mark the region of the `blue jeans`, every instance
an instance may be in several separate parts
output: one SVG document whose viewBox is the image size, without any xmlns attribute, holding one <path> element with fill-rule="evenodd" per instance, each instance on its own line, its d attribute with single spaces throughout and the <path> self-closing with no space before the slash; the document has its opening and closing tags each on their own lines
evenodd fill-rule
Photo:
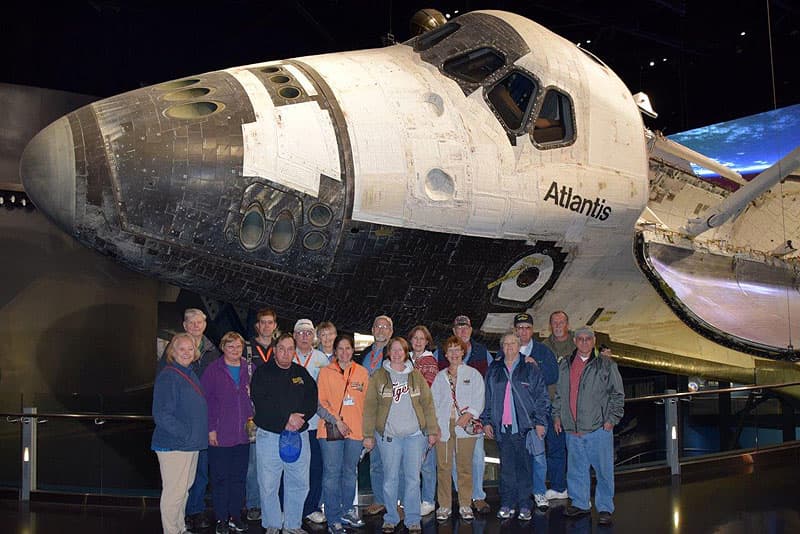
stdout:
<svg viewBox="0 0 800 534">
<path fill-rule="evenodd" d="M 613 513 L 614 509 L 613 499 L 614 495 L 613 432 L 607 431 L 601 427 L 595 431 L 581 435 L 566 433 L 566 438 L 568 455 L 567 476 L 567 487 L 573 506 L 583 509 L 590 509 L 590 491 L 591 485 L 590 466 L 594 468 L 597 482 L 595 496 L 595 507 L 599 512 L 604 511 Z"/>
<path fill-rule="evenodd" d="M 309 490 L 303 508 L 303 515 L 304 517 L 320 509 L 322 491 L 323 459 L 319 441 L 317 438 L 317 430 L 308 430 L 308 434 L 310 445 L 310 473 Z"/>
<path fill-rule="evenodd" d="M 545 436 L 547 467 L 547 478 L 550 483 L 550 488 L 561 493 L 567 488 L 566 481 L 566 444 L 565 431 L 557 434 L 553 429 L 552 419 L 548 417 L 547 432 Z"/>
<path fill-rule="evenodd" d="M 546 477 L 548 465 L 547 463 L 546 454 L 544 450 L 545 445 L 542 441 L 544 440 L 539 440 L 542 450 L 541 454 L 532 455 L 533 493 L 537 495 L 544 495 L 547 489 L 546 486 Z M 530 432 L 534 432 L 534 439 L 540 439 L 535 434 L 535 430 L 531 428 Z"/>
<path fill-rule="evenodd" d="M 421 500 L 430 503 L 435 504 L 436 500 L 437 468 L 436 452 L 435 447 L 432 447 L 422 465 L 421 470 L 422 485 L 421 494 Z"/>
<path fill-rule="evenodd" d="M 377 445 L 382 439 L 378 433 L 375 433 L 376 446 L 371 451 L 369 455 L 370 467 L 370 481 L 373 494 L 373 503 L 380 504 L 386 504 L 383 491 L 384 485 L 384 468 L 379 448 Z"/>
<path fill-rule="evenodd" d="M 189 491 L 186 507 L 186 516 L 204 512 L 206 508 L 205 503 L 205 499 L 206 489 L 208 485 L 208 450 L 204 449 L 199 451 L 196 473 L 194 482 Z"/>
<path fill-rule="evenodd" d="M 342 522 L 342 517 L 352 506 L 354 501 L 356 488 L 357 467 L 362 445 L 360 440 L 347 439 L 335 441 L 328 441 L 324 438 L 318 440 L 322 452 L 324 469 L 322 493 L 325 506 L 325 516 L 329 525 Z"/>
<path fill-rule="evenodd" d="M 420 511 L 420 474 L 423 458 L 427 445 L 427 438 L 421 433 L 410 436 L 398 438 L 380 438 L 377 443 L 383 461 L 384 475 L 383 497 L 387 510 L 383 521 L 397 525 L 400 521 L 396 505 L 401 484 L 403 485 L 402 501 L 404 505 L 406 526 L 419 525 L 421 520 Z M 403 480 L 401 481 L 401 471 Z"/>
<path fill-rule="evenodd" d="M 518 433 L 513 433 L 496 434 L 500 453 L 500 474 L 499 489 L 501 506 L 519 510 L 525 508 L 531 510 L 531 503 L 532 459 L 525 446 L 525 436 Z"/>
<path fill-rule="evenodd" d="M 472 462 L 472 500 L 486 500 L 486 494 L 483 487 L 485 471 L 485 453 L 484 444 L 485 436 L 482 434 L 476 439 Z M 455 464 L 452 473 L 452 478 L 455 489 L 458 493 L 457 473 L 456 475 Z"/>
<path fill-rule="evenodd" d="M 208 448 L 209 465 L 214 511 L 217 520 L 227 521 L 231 517 L 238 519 L 241 514 L 242 507 L 245 501 L 245 485 L 250 443 L 228 447 L 216 447 L 212 446 Z"/>
<path fill-rule="evenodd" d="M 262 515 L 262 528 L 272 528 L 301 529 L 303 505 L 307 495 L 309 487 L 310 449 L 308 432 L 301 432 L 302 449 L 300 456 L 294 463 L 287 463 L 282 461 L 279 454 L 279 434 L 258 428 L 256 441 L 258 474 Z M 284 491 L 282 509 L 278 497 L 278 493 L 281 477 L 283 477 Z M 283 522 L 281 515 L 283 510 Z"/>
<path fill-rule="evenodd" d="M 258 473 L 257 467 L 256 452 L 257 448 L 253 442 L 249 448 L 249 453 L 246 483 L 246 509 L 256 508 L 260 508 L 260 498 L 257 471 Z"/>
</svg>

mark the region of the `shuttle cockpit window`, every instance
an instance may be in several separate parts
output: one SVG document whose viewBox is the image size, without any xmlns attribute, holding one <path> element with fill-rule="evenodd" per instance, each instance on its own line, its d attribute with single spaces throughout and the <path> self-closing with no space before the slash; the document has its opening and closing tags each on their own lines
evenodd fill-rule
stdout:
<svg viewBox="0 0 800 534">
<path fill-rule="evenodd" d="M 504 66 L 505 62 L 504 56 L 499 52 L 491 48 L 483 47 L 452 58 L 444 62 L 443 69 L 445 72 L 453 76 L 472 83 L 480 83 L 500 68 Z"/>
<path fill-rule="evenodd" d="M 566 94 L 554 89 L 548 89 L 545 94 L 541 108 L 533 123 L 532 139 L 538 145 L 561 145 L 571 143 L 575 137 L 574 117 L 571 100 Z"/>
<path fill-rule="evenodd" d="M 532 78 L 520 71 L 513 70 L 488 90 L 487 97 L 490 104 L 503 123 L 507 130 L 512 133 L 518 133 L 524 126 L 537 90 L 537 84 Z"/>
<path fill-rule="evenodd" d="M 454 22 L 450 22 L 440 27 L 427 32 L 418 37 L 414 44 L 414 49 L 419 52 L 427 50 L 439 43 L 455 32 L 460 28 L 460 24 Z"/>
</svg>

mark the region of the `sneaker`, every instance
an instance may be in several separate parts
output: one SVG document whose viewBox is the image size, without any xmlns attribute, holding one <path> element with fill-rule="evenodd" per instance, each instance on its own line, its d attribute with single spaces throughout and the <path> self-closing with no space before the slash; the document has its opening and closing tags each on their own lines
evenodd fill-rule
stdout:
<svg viewBox="0 0 800 534">
<path fill-rule="evenodd" d="M 606 511 L 601 511 L 598 515 L 598 525 L 609 525 L 613 522 L 611 513 Z"/>
<path fill-rule="evenodd" d="M 403 521 L 405 518 L 404 506 L 402 504 L 398 504 L 397 507 L 397 511 L 400 521 Z"/>
<path fill-rule="evenodd" d="M 334 523 L 333 525 L 329 525 L 328 529 L 328 533 L 331 534 L 345 534 L 346 530 L 345 529 L 341 523 Z"/>
<path fill-rule="evenodd" d="M 240 518 L 230 518 L 228 522 L 229 532 L 238 532 L 236 533 L 247 532 L 248 528 L 247 524 L 243 522 Z"/>
<path fill-rule="evenodd" d="M 259 521 L 261 518 L 261 509 L 257 507 L 254 507 L 247 510 L 247 512 L 246 517 L 248 521 Z"/>
<path fill-rule="evenodd" d="M 447 507 L 440 507 L 436 512 L 436 519 L 439 521 L 446 521 L 451 515 L 451 509 Z"/>
<path fill-rule="evenodd" d="M 517 517 L 519 521 L 527 521 L 531 519 L 532 515 L 531 510 L 527 508 L 521 508 Z"/>
<path fill-rule="evenodd" d="M 512 508 L 506 507 L 502 507 L 498 510 L 497 515 L 497 517 L 501 519 L 508 519 L 512 517 L 515 513 L 515 510 Z"/>
<path fill-rule="evenodd" d="M 385 505 L 378 503 L 373 503 L 367 507 L 367 509 L 363 512 L 367 515 L 377 515 L 385 512 L 386 510 Z"/>
<path fill-rule="evenodd" d="M 472 520 L 474 519 L 474 515 L 471 507 L 469 506 L 461 506 L 459 509 L 459 513 L 460 517 L 464 520 Z"/>
<path fill-rule="evenodd" d="M 570 505 L 566 509 L 563 514 L 568 517 L 577 517 L 590 514 L 592 510 L 588 509 L 583 509 Z"/>
<path fill-rule="evenodd" d="M 351 508 L 349 511 L 342 516 L 342 523 L 343 523 L 356 528 L 363 527 L 365 524 L 363 520 L 359 517 L 358 512 L 355 508 Z"/>
<path fill-rule="evenodd" d="M 305 519 L 313 523 L 318 524 L 322 524 L 326 522 L 325 515 L 321 511 L 317 510 L 305 516 Z"/>
<path fill-rule="evenodd" d="M 392 523 L 386 522 L 384 522 L 382 526 L 382 532 L 387 533 L 394 533 L 395 531 L 396 525 Z"/>
<path fill-rule="evenodd" d="M 227 534 L 229 533 L 229 529 L 227 521 L 219 520 L 216 523 L 215 530 L 215 534 Z"/>
<path fill-rule="evenodd" d="M 536 506 L 538 510 L 543 512 L 547 510 L 549 506 L 548 500 L 545 495 L 539 494 L 535 494 L 534 499 Z"/>
<path fill-rule="evenodd" d="M 559 492 L 552 489 L 548 489 L 545 494 L 545 497 L 549 500 L 561 500 L 568 499 L 569 495 L 567 490 Z"/>
<path fill-rule="evenodd" d="M 422 532 L 422 530 L 421 525 L 417 523 L 418 524 L 412 524 L 407 526 L 408 533 L 409 532 Z"/>
<path fill-rule="evenodd" d="M 273 527 L 267 527 L 264 532 L 264 534 L 281 534 L 281 529 Z"/>
<path fill-rule="evenodd" d="M 204 529 L 210 527 L 210 523 L 204 512 L 200 512 L 198 513 L 189 515 L 185 518 L 186 528 L 187 530 L 191 531 Z"/>
<path fill-rule="evenodd" d="M 420 508 L 420 514 L 421 516 L 425 516 L 435 511 L 435 504 L 430 502 L 424 501 L 422 501 Z"/>
<path fill-rule="evenodd" d="M 485 500 L 482 499 L 472 500 L 472 506 L 478 514 L 486 514 L 490 512 L 491 508 Z"/>
</svg>

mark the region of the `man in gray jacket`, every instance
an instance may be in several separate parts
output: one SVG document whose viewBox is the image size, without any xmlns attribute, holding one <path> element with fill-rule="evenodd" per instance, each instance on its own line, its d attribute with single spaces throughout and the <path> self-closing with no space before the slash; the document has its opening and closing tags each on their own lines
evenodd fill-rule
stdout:
<svg viewBox="0 0 800 534">
<path fill-rule="evenodd" d="M 595 469 L 597 481 L 595 497 L 595 505 L 599 513 L 598 524 L 608 524 L 612 522 L 614 486 L 613 443 L 613 428 L 622 418 L 624 411 L 624 392 L 622 380 L 615 362 L 609 358 L 599 354 L 595 347 L 595 335 L 590 327 L 581 327 L 574 332 L 576 349 L 571 356 L 563 359 L 559 365 L 559 378 L 552 408 L 554 430 L 558 433 L 565 432 L 568 452 L 567 485 L 572 502 L 565 512 L 566 516 L 579 516 L 591 513 L 590 494 L 590 466 Z"/>
</svg>

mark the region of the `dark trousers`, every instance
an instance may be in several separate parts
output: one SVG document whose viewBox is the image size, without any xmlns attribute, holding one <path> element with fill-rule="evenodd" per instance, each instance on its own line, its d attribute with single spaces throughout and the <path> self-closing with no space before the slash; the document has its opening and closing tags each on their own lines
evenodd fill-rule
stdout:
<svg viewBox="0 0 800 534">
<path fill-rule="evenodd" d="M 209 467 L 212 491 L 212 497 L 215 514 L 218 520 L 227 521 L 229 517 L 239 518 L 245 503 L 245 496 L 246 478 L 248 465 L 250 444 L 243 444 L 230 447 L 216 447 L 210 446 L 208 450 L 209 458 Z"/>
<path fill-rule="evenodd" d="M 550 488 L 555 491 L 562 492 L 567 489 L 566 478 L 566 468 L 567 456 L 565 431 L 558 434 L 554 430 L 552 418 L 548 417 L 548 423 L 545 437 L 547 464 L 547 477 L 550 483 Z"/>
<path fill-rule="evenodd" d="M 501 502 L 501 506 L 519 510 L 523 508 L 531 509 L 532 475 L 532 459 L 525 446 L 525 437 L 518 433 L 502 433 L 498 443 L 500 454 L 500 477 L 499 490 Z"/>
<path fill-rule="evenodd" d="M 308 430 L 311 454 L 310 463 L 310 471 L 309 475 L 310 479 L 309 490 L 307 497 L 304 504 L 303 513 L 304 517 L 320 509 L 322 490 L 323 462 L 321 449 L 317 437 L 317 430 Z"/>
</svg>

